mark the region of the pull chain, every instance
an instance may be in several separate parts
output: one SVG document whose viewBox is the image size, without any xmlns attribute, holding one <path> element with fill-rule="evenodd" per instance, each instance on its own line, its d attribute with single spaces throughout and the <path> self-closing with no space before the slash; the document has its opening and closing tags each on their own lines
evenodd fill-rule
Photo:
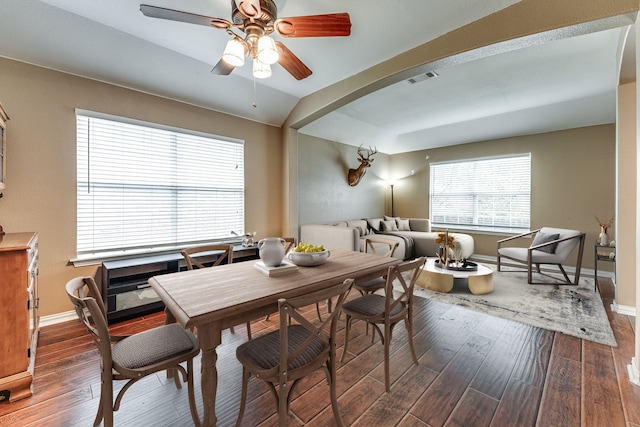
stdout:
<svg viewBox="0 0 640 427">
<path fill-rule="evenodd" d="M 253 78 L 253 91 L 254 99 L 253 104 L 252 104 L 255 109 L 257 107 L 256 96 L 256 79 L 254 75 Z"/>
</svg>

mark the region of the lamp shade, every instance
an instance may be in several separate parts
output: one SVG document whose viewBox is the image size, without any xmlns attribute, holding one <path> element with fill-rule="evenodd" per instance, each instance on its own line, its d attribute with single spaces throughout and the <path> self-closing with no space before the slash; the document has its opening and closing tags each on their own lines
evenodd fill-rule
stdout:
<svg viewBox="0 0 640 427">
<path fill-rule="evenodd" d="M 271 68 L 269 64 L 262 63 L 256 56 L 253 61 L 253 77 L 261 79 L 267 78 L 271 76 Z"/>
<path fill-rule="evenodd" d="M 274 40 L 269 36 L 262 36 L 258 41 L 257 56 L 260 61 L 265 64 L 271 65 L 277 62 L 279 58 L 279 56 Z"/>
<path fill-rule="evenodd" d="M 236 38 L 228 41 L 222 56 L 223 60 L 234 67 L 238 67 L 244 65 L 244 59 L 245 53 L 244 46 L 241 41 Z"/>
</svg>

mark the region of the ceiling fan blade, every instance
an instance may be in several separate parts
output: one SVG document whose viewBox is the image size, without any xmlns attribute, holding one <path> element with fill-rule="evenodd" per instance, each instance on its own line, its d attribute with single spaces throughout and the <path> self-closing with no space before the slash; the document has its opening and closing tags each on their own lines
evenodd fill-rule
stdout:
<svg viewBox="0 0 640 427">
<path fill-rule="evenodd" d="M 199 25 L 210 26 L 221 29 L 227 29 L 232 26 L 231 22 L 220 18 L 214 18 L 176 10 L 149 5 L 141 4 L 140 9 L 144 16 L 181 22 L 190 23 Z"/>
<path fill-rule="evenodd" d="M 235 66 L 229 64 L 225 61 L 221 58 L 211 71 L 212 74 L 219 75 L 229 75 L 235 68 Z"/>
<path fill-rule="evenodd" d="M 274 28 L 277 33 L 284 37 L 320 37 L 343 36 L 349 36 L 351 32 L 351 25 L 350 18 L 348 13 L 339 13 L 335 14 L 331 14 L 291 17 L 287 18 L 277 19 L 274 24 Z"/>
<path fill-rule="evenodd" d="M 310 76 L 312 72 L 302 61 L 285 46 L 282 42 L 276 41 L 275 43 L 279 53 L 278 63 L 294 77 L 298 80 L 301 80 Z"/>
</svg>

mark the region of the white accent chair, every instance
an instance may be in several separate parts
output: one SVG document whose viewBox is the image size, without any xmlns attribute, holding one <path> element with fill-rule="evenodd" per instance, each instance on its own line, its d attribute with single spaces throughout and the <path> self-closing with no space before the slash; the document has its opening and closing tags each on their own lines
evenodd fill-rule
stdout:
<svg viewBox="0 0 640 427">
<path fill-rule="evenodd" d="M 503 258 L 525 264 L 528 272 L 528 283 L 533 285 L 532 274 L 532 266 L 536 264 L 536 271 L 541 274 L 540 264 L 549 264 L 556 265 L 562 273 L 566 284 L 578 285 L 584 248 L 585 233 L 575 230 L 544 227 L 540 229 L 499 240 L 497 244 L 497 270 L 501 272 L 501 262 Z M 575 273 L 574 282 L 571 282 L 562 265 L 568 258 L 577 246 L 579 247 Z M 503 246 L 507 243 L 519 238 L 534 236 L 534 240 L 528 248 L 521 247 Z M 549 284 L 540 282 L 538 284 Z"/>
</svg>

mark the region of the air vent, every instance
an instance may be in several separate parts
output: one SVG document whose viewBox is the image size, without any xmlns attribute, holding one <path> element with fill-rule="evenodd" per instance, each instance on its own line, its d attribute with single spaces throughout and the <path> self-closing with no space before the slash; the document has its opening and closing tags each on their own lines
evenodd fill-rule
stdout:
<svg viewBox="0 0 640 427">
<path fill-rule="evenodd" d="M 438 74 L 434 71 L 429 71 L 424 74 L 411 78 L 407 80 L 410 84 L 415 84 L 423 81 L 429 79 L 433 78 L 438 77 Z"/>
</svg>

